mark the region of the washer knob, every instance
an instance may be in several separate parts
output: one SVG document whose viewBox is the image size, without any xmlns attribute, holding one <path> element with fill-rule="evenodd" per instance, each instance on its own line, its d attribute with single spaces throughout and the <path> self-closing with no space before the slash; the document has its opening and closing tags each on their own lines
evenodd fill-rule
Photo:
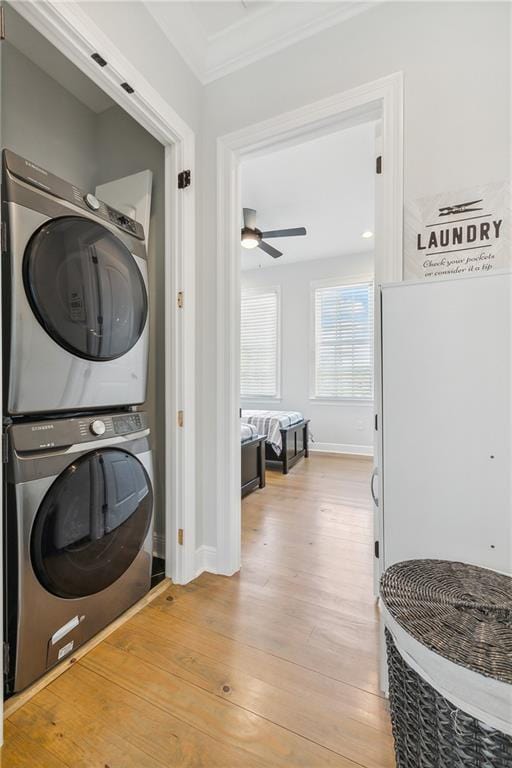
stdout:
<svg viewBox="0 0 512 768">
<path fill-rule="evenodd" d="M 88 193 L 84 196 L 84 200 L 88 207 L 95 211 L 99 210 L 100 206 L 100 202 L 98 200 L 93 194 L 89 193 Z"/>
<path fill-rule="evenodd" d="M 93 421 L 90 425 L 90 430 L 94 435 L 99 436 L 103 435 L 106 431 L 106 427 L 105 423 L 101 420 L 98 419 Z"/>
</svg>

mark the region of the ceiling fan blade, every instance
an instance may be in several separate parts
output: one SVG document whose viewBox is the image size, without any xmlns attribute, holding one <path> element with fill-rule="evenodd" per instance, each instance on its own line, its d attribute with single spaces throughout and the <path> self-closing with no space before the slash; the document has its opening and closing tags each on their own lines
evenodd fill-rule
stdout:
<svg viewBox="0 0 512 768">
<path fill-rule="evenodd" d="M 284 254 L 275 248 L 264 241 L 259 241 L 258 247 L 274 258 L 278 258 Z"/>
<path fill-rule="evenodd" d="M 250 229 L 255 229 L 256 225 L 256 210 L 248 208 L 243 208 L 243 213 L 244 227 Z"/>
<path fill-rule="evenodd" d="M 303 236 L 307 234 L 306 230 L 303 226 L 298 228 L 294 228 L 275 230 L 270 231 L 262 232 L 262 237 L 267 238 L 287 237 L 296 236 Z"/>
</svg>

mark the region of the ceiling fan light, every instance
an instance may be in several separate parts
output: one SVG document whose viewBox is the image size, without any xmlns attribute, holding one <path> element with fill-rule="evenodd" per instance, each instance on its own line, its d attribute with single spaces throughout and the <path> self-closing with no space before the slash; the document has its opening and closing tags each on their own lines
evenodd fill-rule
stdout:
<svg viewBox="0 0 512 768">
<path fill-rule="evenodd" d="M 241 235 L 241 244 L 244 248 L 251 249 L 257 247 L 260 239 L 257 234 L 253 231 L 247 229 L 243 229 Z"/>
</svg>

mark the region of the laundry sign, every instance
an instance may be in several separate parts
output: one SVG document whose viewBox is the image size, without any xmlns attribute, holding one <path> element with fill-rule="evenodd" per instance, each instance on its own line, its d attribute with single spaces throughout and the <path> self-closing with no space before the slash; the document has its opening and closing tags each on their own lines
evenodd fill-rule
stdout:
<svg viewBox="0 0 512 768">
<path fill-rule="evenodd" d="M 404 279 L 424 279 L 448 276 L 463 276 L 477 273 L 484 274 L 491 271 L 512 266 L 511 241 L 510 186 L 506 182 L 418 199 L 406 211 L 404 242 Z"/>
</svg>

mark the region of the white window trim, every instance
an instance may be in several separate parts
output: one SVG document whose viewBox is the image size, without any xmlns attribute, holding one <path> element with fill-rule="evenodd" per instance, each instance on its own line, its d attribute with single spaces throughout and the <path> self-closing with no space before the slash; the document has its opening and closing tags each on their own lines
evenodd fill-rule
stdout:
<svg viewBox="0 0 512 768">
<path fill-rule="evenodd" d="M 277 299 L 277 325 L 276 334 L 277 340 L 276 363 L 276 394 L 272 396 L 259 395 L 255 397 L 240 396 L 240 403 L 247 405 L 251 403 L 266 404 L 280 402 L 282 399 L 281 379 L 282 373 L 282 299 L 281 285 L 263 285 L 246 289 L 242 289 L 241 296 L 255 296 L 265 294 L 272 292 L 276 293 Z"/>
<path fill-rule="evenodd" d="M 316 318 L 315 314 L 316 302 L 316 298 L 315 293 L 318 288 L 325 288 L 349 285 L 355 285 L 363 283 L 375 283 L 375 275 L 371 273 L 354 275 L 347 275 L 313 281 L 310 284 L 310 343 L 309 366 L 309 399 L 312 403 L 326 405 L 343 405 L 352 406 L 356 405 L 367 406 L 373 404 L 374 400 L 374 396 L 366 398 L 333 397 L 317 396 L 315 392 L 316 384 Z"/>
</svg>

